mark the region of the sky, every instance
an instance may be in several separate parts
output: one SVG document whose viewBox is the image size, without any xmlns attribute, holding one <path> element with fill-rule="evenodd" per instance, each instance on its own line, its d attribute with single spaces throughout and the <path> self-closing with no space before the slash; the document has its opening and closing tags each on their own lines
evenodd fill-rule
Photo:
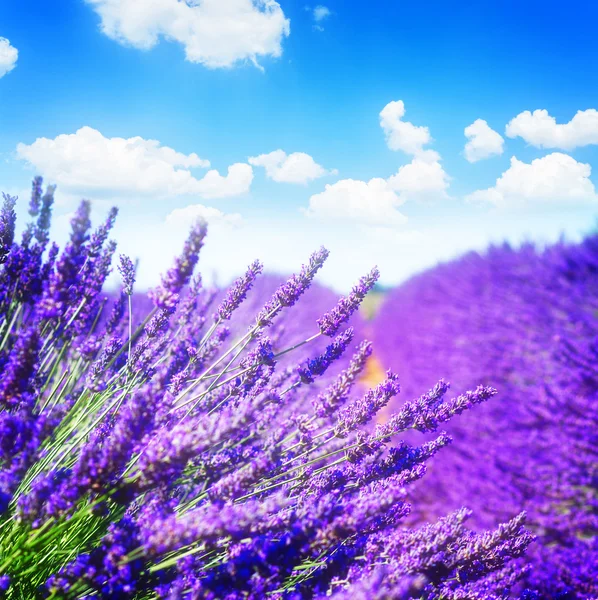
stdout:
<svg viewBox="0 0 598 600">
<path fill-rule="evenodd" d="M 295 272 L 321 244 L 332 252 L 319 280 L 343 292 L 375 264 L 381 269 L 381 284 L 394 285 L 419 271 L 472 249 L 482 250 L 491 243 L 553 242 L 562 236 L 574 242 L 595 228 L 598 211 L 598 42 L 595 35 L 598 4 L 587 0 L 549 1 L 327 0 L 322 4 L 285 0 L 3 0 L 0 4 L 0 190 L 17 196 L 21 227 L 25 221 L 31 180 L 37 174 L 56 187 L 53 233 L 59 241 L 67 240 L 70 217 L 82 197 L 93 201 L 93 220 L 98 224 L 113 204 L 120 212 L 114 235 L 122 252 L 140 260 L 139 286 L 153 286 L 181 248 L 191 223 L 200 216 L 208 221 L 210 231 L 200 264 L 205 275 L 225 284 L 258 257 L 270 271 Z"/>
</svg>

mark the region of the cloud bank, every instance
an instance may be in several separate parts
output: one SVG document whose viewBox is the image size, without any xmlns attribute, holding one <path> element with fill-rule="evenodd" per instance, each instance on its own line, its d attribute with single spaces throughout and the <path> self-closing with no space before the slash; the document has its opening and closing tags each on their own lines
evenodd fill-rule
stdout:
<svg viewBox="0 0 598 600">
<path fill-rule="evenodd" d="M 18 143 L 17 157 L 26 161 L 45 177 L 71 193 L 121 197 L 129 195 L 157 197 L 197 194 L 205 198 L 220 198 L 244 194 L 249 190 L 253 177 L 253 171 L 250 165 L 237 163 L 229 167 L 227 175 L 223 176 L 213 169 L 199 180 L 191 173 L 191 169 L 210 167 L 210 162 L 199 157 L 196 153 L 184 154 L 161 144 L 156 140 L 147 140 L 141 137 L 123 138 L 117 137 L 107 138 L 97 130 L 87 126 L 79 129 L 73 134 L 62 134 L 53 139 L 38 138 L 31 144 Z"/>
<path fill-rule="evenodd" d="M 249 165 L 265 167 L 267 177 L 277 182 L 304 184 L 324 176 L 337 174 L 337 170 L 328 170 L 317 164 L 311 156 L 305 153 L 297 152 L 288 155 L 281 149 L 265 154 L 248 158 Z"/>
<path fill-rule="evenodd" d="M 581 163 L 566 154 L 556 152 L 534 160 L 529 165 L 512 156 L 510 167 L 496 181 L 495 186 L 484 190 L 478 190 L 465 198 L 471 202 L 486 202 L 502 208 L 530 207 L 561 203 L 568 206 L 598 202 L 594 184 L 590 181 L 591 169 L 589 164 Z"/>
<path fill-rule="evenodd" d="M 546 109 L 532 111 L 524 111 L 511 120 L 506 127 L 506 135 L 511 138 L 520 137 L 528 143 L 539 148 L 555 148 L 568 150 L 589 145 L 598 144 L 598 111 L 594 109 L 578 111 L 568 123 L 557 124 L 555 118 L 549 115 Z"/>
<path fill-rule="evenodd" d="M 187 60 L 211 68 L 231 67 L 240 61 L 251 61 L 258 66 L 258 58 L 267 56 L 278 57 L 282 54 L 282 41 L 290 32 L 290 22 L 285 16 L 279 4 L 274 0 L 196 0 L 192 2 L 182 2 L 178 0 L 85 0 L 101 18 L 101 28 L 104 34 L 122 44 L 145 50 L 154 47 L 161 38 L 175 41 L 183 46 Z"/>
</svg>

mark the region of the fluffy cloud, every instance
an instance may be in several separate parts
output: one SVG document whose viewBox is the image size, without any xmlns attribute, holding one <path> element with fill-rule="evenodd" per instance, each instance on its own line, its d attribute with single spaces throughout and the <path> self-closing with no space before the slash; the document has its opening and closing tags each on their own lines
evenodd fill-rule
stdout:
<svg viewBox="0 0 598 600">
<path fill-rule="evenodd" d="M 306 6 L 305 8 L 310 12 L 314 22 L 313 28 L 318 31 L 325 31 L 322 23 L 332 15 L 331 11 L 327 6 L 319 5 L 314 7 Z"/>
<path fill-rule="evenodd" d="M 448 198 L 447 190 L 450 179 L 438 161 L 432 161 L 428 158 L 413 158 L 410 163 L 399 168 L 398 172 L 387 179 L 373 178 L 368 182 L 346 178 L 333 184 L 327 184 L 323 192 L 311 196 L 308 208 L 303 211 L 309 217 L 331 221 L 352 221 L 357 224 L 375 228 L 395 227 L 407 223 L 407 217 L 396 208 L 408 201 L 421 201 Z"/>
<path fill-rule="evenodd" d="M 15 67 L 18 57 L 18 50 L 11 45 L 8 39 L 0 37 L 0 78 L 7 74 Z"/>
<path fill-rule="evenodd" d="M 227 176 L 222 176 L 215 170 L 211 170 L 200 180 L 196 183 L 196 191 L 204 198 L 212 199 L 237 196 L 248 192 L 253 179 L 253 171 L 250 165 L 243 163 L 236 163 L 228 167 L 228 171 Z"/>
<path fill-rule="evenodd" d="M 427 155 L 431 158 L 438 158 L 438 155 L 432 151 L 424 151 L 423 146 L 429 144 L 432 140 L 428 127 L 422 126 L 416 126 L 409 122 L 401 120 L 405 114 L 405 107 L 402 100 L 389 102 L 379 114 L 380 118 L 380 125 L 384 131 L 389 149 L 396 151 L 402 151 L 408 154 L 420 156 Z"/>
<path fill-rule="evenodd" d="M 568 123 L 558 125 L 555 118 L 550 116 L 547 110 L 543 110 L 524 111 L 511 120 L 506 127 L 506 135 L 511 138 L 520 137 L 533 146 L 544 148 L 557 148 L 565 150 L 571 150 L 575 148 L 592 144 L 598 144 L 598 112 L 595 108 L 582 111 L 578 111 Z"/>
<path fill-rule="evenodd" d="M 268 177 L 275 181 L 289 183 L 305 184 L 311 181 L 329 174 L 337 174 L 336 170 L 327 170 L 315 162 L 311 156 L 305 153 L 297 152 L 288 155 L 281 149 L 265 154 L 249 158 L 248 161 L 251 165 L 264 167 Z"/>
<path fill-rule="evenodd" d="M 214 170 L 210 171 L 201 179 L 195 178 L 189 169 L 210 167 L 210 163 L 194 153 L 186 155 L 166 146 L 161 146 L 158 141 L 135 137 L 126 139 L 117 137 L 107 138 L 91 127 L 83 127 L 73 134 L 62 134 L 53 139 L 39 138 L 29 145 L 21 143 L 17 145 L 17 156 L 31 164 L 43 176 L 61 186 L 65 191 L 77 194 L 93 194 L 99 196 L 116 196 L 137 195 L 158 197 L 195 194 L 208 198 L 216 198 L 242 194 L 248 191 L 253 177 L 252 167 L 246 164 L 236 164 L 229 167 L 227 176 L 223 177 Z"/>
<path fill-rule="evenodd" d="M 321 219 L 346 220 L 352 220 L 364 224 L 378 226 L 390 226 L 403 225 L 408 218 L 396 209 L 403 203 L 403 199 L 394 191 L 386 180 L 379 178 L 375 178 L 367 182 L 350 179 L 341 180 L 333 184 L 327 184 L 323 192 L 311 196 L 308 207 L 304 212 L 309 217 Z"/>
<path fill-rule="evenodd" d="M 504 140 L 501 135 L 489 127 L 486 121 L 481 119 L 477 119 L 472 124 L 465 128 L 464 133 L 469 140 L 465 146 L 465 157 L 471 164 L 494 155 L 501 155 L 503 152 Z"/>
<path fill-rule="evenodd" d="M 215 208 L 202 205 L 203 204 L 194 204 L 186 207 L 173 210 L 166 218 L 166 224 L 170 226 L 177 227 L 189 228 L 190 224 L 199 219 L 207 221 L 210 226 L 238 226 L 242 221 L 241 215 L 237 213 L 231 214 L 227 214 Z"/>
<path fill-rule="evenodd" d="M 400 167 L 397 173 L 389 178 L 388 181 L 390 188 L 399 193 L 403 200 L 420 200 L 444 198 L 448 197 L 446 190 L 448 189 L 450 178 L 438 161 L 431 161 L 426 159 L 414 158 L 411 163 Z"/>
<path fill-rule="evenodd" d="M 389 178 L 388 183 L 391 189 L 401 194 L 402 199 L 422 199 L 447 197 L 446 190 L 449 185 L 450 178 L 444 170 L 440 163 L 440 155 L 435 151 L 423 147 L 433 141 L 428 128 L 424 126 L 416 126 L 409 122 L 403 120 L 406 111 L 403 100 L 389 102 L 380 113 L 380 125 L 384 131 L 389 149 L 396 151 L 401 151 L 414 156 L 413 160 L 408 164 L 401 167 L 396 175 Z"/>
<path fill-rule="evenodd" d="M 202 64 L 210 68 L 232 67 L 238 61 L 249 60 L 256 64 L 259 56 L 280 56 L 282 52 L 282 39 L 290 34 L 290 22 L 285 16 L 279 4 L 274 0 L 195 0 L 191 1 L 169 0 L 86 0 L 100 16 L 102 32 L 116 41 L 142 49 L 149 49 L 156 45 L 161 37 L 179 42 L 183 47 L 188 61 Z"/>
<path fill-rule="evenodd" d="M 498 178 L 494 187 L 484 190 L 479 190 L 468 196 L 467 200 L 475 202 L 488 202 L 500 207 L 514 207 L 544 205 L 548 203 L 579 204 L 598 201 L 594 185 L 590 180 L 591 168 L 589 164 L 578 162 L 570 156 L 556 152 L 534 160 L 529 165 L 512 156 L 510 168 Z"/>
<path fill-rule="evenodd" d="M 325 6 L 319 5 L 313 9 L 313 17 L 315 21 L 319 23 L 329 17 L 331 13 L 330 9 Z"/>
</svg>

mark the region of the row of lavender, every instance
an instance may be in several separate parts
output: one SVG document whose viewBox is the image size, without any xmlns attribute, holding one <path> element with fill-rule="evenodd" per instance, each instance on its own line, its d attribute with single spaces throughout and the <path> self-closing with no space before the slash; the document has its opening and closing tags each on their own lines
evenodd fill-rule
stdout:
<svg viewBox="0 0 598 600">
<path fill-rule="evenodd" d="M 297 274 L 278 287 L 250 321 L 241 315 L 243 303 L 263 267 L 257 262 L 218 301 L 193 273 L 207 231 L 204 223 L 194 225 L 182 252 L 151 295 L 152 307 L 138 325 L 133 307 L 134 263 L 122 255 L 117 263 L 124 283 L 118 298 L 107 303 L 102 291 L 116 249 L 109 236 L 116 210 L 93 232 L 89 219 L 90 203 L 83 201 L 72 220 L 71 239 L 62 251 L 48 240 L 54 190 L 36 178 L 29 209 L 32 219 L 19 242 L 15 241 L 15 199 L 5 196 L 0 215 L 0 594 L 6 598 L 203 598 L 207 599 L 310 598 L 427 599 L 504 598 L 522 571 L 516 562 L 532 541 L 521 514 L 489 531 L 476 533 L 465 527 L 470 511 L 459 509 L 427 523 L 405 526 L 412 507 L 407 498 L 433 455 L 443 453 L 451 438 L 444 432 L 413 446 L 400 439 L 405 431 L 432 432 L 458 414 L 495 396 L 494 388 L 481 386 L 451 398 L 443 385 L 405 404 L 383 425 L 363 430 L 400 390 L 397 376 L 390 372 L 376 388 L 365 392 L 356 384 L 373 349 L 369 341 L 353 342 L 354 330 L 345 325 L 377 278 L 376 269 L 363 278 L 349 296 L 331 304 L 320 319 L 292 320 L 295 308 L 329 254 L 321 248 Z M 286 331 L 278 325 L 291 308 Z"/>
<path fill-rule="evenodd" d="M 540 590 L 543 598 L 598 599 L 598 236 L 591 237 L 578 244 L 561 243 L 540 251 L 529 244 L 515 250 L 506 245 L 492 248 L 483 255 L 472 253 L 422 274 L 389 293 L 374 323 L 376 350 L 383 364 L 401 371 L 403 391 L 408 398 L 446 374 L 460 388 L 480 383 L 495 385 L 500 392 L 494 400 L 446 426 L 458 442 L 434 460 L 423 483 L 415 488 L 414 521 L 436 517 L 465 504 L 473 510 L 473 527 L 489 528 L 525 509 L 537 541 L 530 546 L 525 562 L 531 567 L 524 580 L 527 586 Z"/>
</svg>

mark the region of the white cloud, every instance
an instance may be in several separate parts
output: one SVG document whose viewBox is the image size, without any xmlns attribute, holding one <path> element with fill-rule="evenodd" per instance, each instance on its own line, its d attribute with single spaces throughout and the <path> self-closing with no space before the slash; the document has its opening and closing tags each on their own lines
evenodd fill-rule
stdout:
<svg viewBox="0 0 598 600">
<path fill-rule="evenodd" d="M 324 20 L 330 16 L 331 12 L 328 7 L 321 5 L 317 5 L 313 10 L 313 17 L 315 22 L 318 23 Z"/>
<path fill-rule="evenodd" d="M 3 37 L 0 37 L 0 78 L 7 74 L 15 67 L 18 57 L 18 50 L 11 45 L 9 40 Z"/>
<path fill-rule="evenodd" d="M 228 167 L 228 172 L 227 176 L 222 176 L 215 170 L 210 170 L 196 185 L 196 190 L 202 197 L 211 199 L 236 196 L 244 194 L 248 192 L 253 179 L 253 171 L 250 165 L 243 163 L 236 163 Z"/>
<path fill-rule="evenodd" d="M 288 155 L 281 149 L 265 154 L 249 158 L 248 161 L 251 165 L 264 167 L 268 177 L 277 182 L 304 184 L 329 174 L 337 174 L 337 170 L 327 170 L 315 162 L 311 156 L 305 153 L 297 152 Z"/>
<path fill-rule="evenodd" d="M 380 113 L 380 124 L 384 131 L 389 149 L 396 151 L 402 151 L 408 154 L 438 160 L 438 154 L 433 151 L 423 149 L 423 146 L 429 144 L 432 140 L 428 127 L 422 126 L 416 126 L 409 122 L 401 120 L 406 113 L 403 100 L 389 102 Z"/>
<path fill-rule="evenodd" d="M 313 29 L 320 32 L 324 31 L 323 22 L 327 19 L 333 14 L 331 10 L 327 7 L 322 5 L 318 5 L 314 7 L 306 5 L 305 10 L 309 12 L 314 23 Z"/>
<path fill-rule="evenodd" d="M 450 179 L 438 161 L 433 159 L 438 155 L 430 151 L 424 151 L 422 155 L 413 159 L 410 163 L 399 168 L 398 172 L 387 179 L 373 178 L 368 182 L 351 179 L 344 179 L 332 184 L 326 184 L 324 191 L 310 197 L 307 209 L 301 209 L 308 217 L 331 221 L 352 221 L 359 225 L 371 228 L 385 228 L 398 226 L 407 222 L 407 217 L 396 208 L 408 201 L 419 201 L 445 199 L 449 197 L 446 191 L 449 186 Z"/>
<path fill-rule="evenodd" d="M 388 179 L 388 183 L 391 189 L 401 194 L 402 200 L 413 199 L 447 198 L 446 190 L 449 185 L 450 178 L 444 170 L 440 163 L 441 157 L 437 151 L 423 148 L 433 141 L 428 128 L 424 126 L 416 126 L 409 122 L 402 120 L 406 112 L 403 100 L 389 102 L 380 113 L 380 125 L 384 131 L 389 149 L 396 151 L 400 150 L 415 157 L 410 163 L 399 168 L 399 172 Z"/>
<path fill-rule="evenodd" d="M 488 126 L 486 120 L 478 119 L 464 129 L 464 134 L 469 140 L 465 146 L 465 157 L 471 163 L 496 155 L 501 155 L 504 150 L 504 140 L 501 135 Z"/>
<path fill-rule="evenodd" d="M 39 138 L 29 145 L 21 143 L 17 145 L 17 156 L 31 164 L 37 172 L 58 185 L 68 193 L 102 196 L 115 196 L 138 195 L 158 197 L 198 194 L 209 199 L 243 194 L 248 191 L 253 175 L 251 166 L 244 164 L 236 164 L 229 167 L 227 177 L 221 177 L 217 171 L 210 171 L 201 179 L 195 178 L 189 169 L 210 167 L 210 163 L 194 153 L 186 155 L 166 146 L 161 146 L 157 140 L 147 140 L 137 136 L 128 139 L 116 137 L 106 138 L 98 131 L 88 126 L 80 128 L 75 134 L 62 134 L 53 139 Z"/>
<path fill-rule="evenodd" d="M 469 195 L 466 199 L 473 202 L 488 202 L 499 207 L 518 207 L 559 203 L 570 205 L 598 202 L 598 196 L 590 179 L 591 165 L 578 162 L 570 156 L 556 152 L 535 160 L 528 164 L 520 161 L 515 157 L 511 157 L 511 167 L 497 179 L 495 186 L 484 190 L 479 190 Z"/>
<path fill-rule="evenodd" d="M 598 144 L 598 112 L 595 108 L 582 111 L 578 111 L 570 121 L 564 124 L 557 124 L 555 118 L 550 116 L 547 110 L 542 109 L 532 112 L 524 111 L 511 120 L 506 127 L 506 135 L 511 138 L 520 137 L 533 146 L 544 148 L 557 148 L 567 150 L 571 150 L 578 147 L 594 144 Z"/>
<path fill-rule="evenodd" d="M 217 225 L 234 226 L 239 225 L 242 221 L 241 215 L 237 213 L 231 214 L 227 214 L 215 208 L 202 205 L 203 204 L 195 204 L 182 208 L 176 209 L 167 215 L 166 220 L 166 224 L 170 226 L 178 227 L 182 226 L 187 228 L 193 223 L 199 219 L 204 219 L 211 226 Z"/>
<path fill-rule="evenodd" d="M 367 182 L 350 179 L 341 180 L 333 184 L 327 184 L 323 192 L 311 196 L 308 207 L 304 212 L 309 217 L 321 219 L 344 220 L 352 220 L 366 225 L 389 226 L 403 225 L 408 218 L 396 209 L 403 203 L 403 199 L 393 190 L 387 181 L 381 178 L 375 178 Z"/>
<path fill-rule="evenodd" d="M 418 158 L 414 158 L 411 163 L 400 167 L 397 173 L 389 178 L 388 181 L 390 188 L 399 193 L 404 200 L 420 200 L 444 198 L 448 197 L 446 191 L 449 186 L 450 178 L 438 161 L 431 161 Z"/>
<path fill-rule="evenodd" d="M 285 16 L 279 4 L 273 0 L 86 0 L 100 16 L 102 31 L 109 37 L 121 43 L 142 49 L 149 49 L 156 45 L 161 37 L 178 42 L 184 47 L 187 61 L 200 63 L 210 68 L 230 67 L 239 61 L 248 60 L 257 65 L 258 57 L 268 56 L 279 57 L 282 53 L 282 39 L 290 34 L 290 22 Z"/>
</svg>

